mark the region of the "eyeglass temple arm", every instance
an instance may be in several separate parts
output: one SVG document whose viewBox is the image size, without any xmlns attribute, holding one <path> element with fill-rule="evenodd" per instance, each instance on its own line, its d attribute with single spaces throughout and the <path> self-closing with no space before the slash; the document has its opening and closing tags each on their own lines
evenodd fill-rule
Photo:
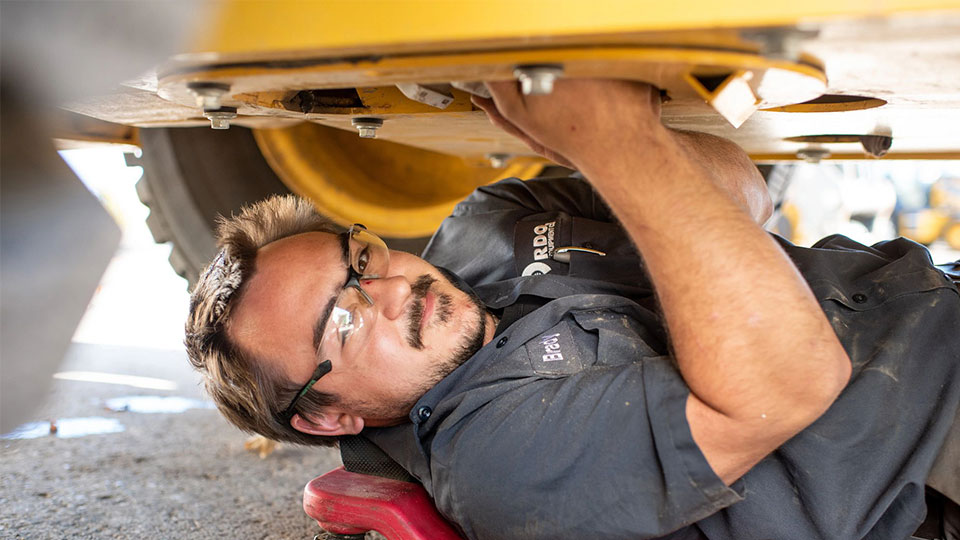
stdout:
<svg viewBox="0 0 960 540">
<path fill-rule="evenodd" d="M 317 381 L 332 370 L 332 365 L 330 360 L 325 360 L 320 363 L 312 374 L 311 378 L 292 401 L 289 407 L 279 416 L 288 422 L 295 412 L 295 407 L 297 403 L 309 390 Z"/>
<path fill-rule="evenodd" d="M 297 399 L 299 399 L 321 378 L 332 370 L 332 365 L 330 360 L 325 360 L 319 364 L 313 373 L 310 380 L 301 392 L 298 394 Z"/>
</svg>

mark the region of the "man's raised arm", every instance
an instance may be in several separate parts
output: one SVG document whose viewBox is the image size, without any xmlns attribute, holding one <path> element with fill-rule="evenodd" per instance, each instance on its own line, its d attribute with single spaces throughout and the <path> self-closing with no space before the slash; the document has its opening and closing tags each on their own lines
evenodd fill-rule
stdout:
<svg viewBox="0 0 960 540">
<path fill-rule="evenodd" d="M 679 369 L 691 391 L 686 410 L 692 435 L 714 471 L 730 484 L 770 452 L 818 418 L 831 405 L 850 377 L 850 362 L 806 283 L 783 251 L 756 223 L 770 209 L 753 195 L 755 169 L 743 152 L 700 136 L 667 130 L 659 122 L 659 93 L 647 85 L 622 81 L 562 80 L 550 96 L 521 96 L 515 83 L 490 83 L 490 89 L 501 117 L 537 147 L 575 164 L 606 200 L 640 250 L 662 306 Z"/>
</svg>

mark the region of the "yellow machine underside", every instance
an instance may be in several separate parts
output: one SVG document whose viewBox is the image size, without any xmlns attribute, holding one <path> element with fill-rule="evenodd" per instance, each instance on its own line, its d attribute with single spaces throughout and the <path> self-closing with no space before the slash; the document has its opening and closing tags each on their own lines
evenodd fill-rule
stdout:
<svg viewBox="0 0 960 540">
<path fill-rule="evenodd" d="M 362 213 L 382 216 L 375 229 L 399 236 L 426 234 L 457 200 L 474 187 L 504 176 L 529 174 L 543 165 L 518 141 L 492 127 L 463 90 L 446 89 L 450 103 L 443 110 L 408 98 L 394 85 L 404 83 L 434 86 L 452 82 L 514 79 L 517 66 L 548 65 L 561 67 L 564 77 L 613 77 L 651 82 L 666 91 L 663 119 L 670 127 L 708 132 L 735 140 L 759 162 L 822 156 L 857 160 L 867 157 L 865 138 L 883 138 L 890 147 L 871 150 L 887 159 L 957 159 L 960 152 L 960 2 L 807 2 L 803 4 L 695 1 L 681 5 L 658 2 L 430 1 L 226 2 L 217 6 L 205 31 L 185 51 L 140 80 L 127 82 L 118 93 L 68 105 L 72 111 L 130 127 L 208 126 L 191 85 L 213 83 L 227 88 L 221 105 L 238 109 L 233 124 L 256 128 L 258 143 L 276 172 L 293 189 L 316 200 L 324 211 L 345 222 Z M 353 119 L 374 118 L 384 122 L 374 141 L 357 139 Z M 384 184 L 398 188 L 370 199 L 368 195 Z"/>
</svg>

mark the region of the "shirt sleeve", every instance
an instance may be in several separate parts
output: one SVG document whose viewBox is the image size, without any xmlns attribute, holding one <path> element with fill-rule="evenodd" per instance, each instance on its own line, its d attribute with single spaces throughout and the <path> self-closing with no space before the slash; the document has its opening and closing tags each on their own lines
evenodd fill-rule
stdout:
<svg viewBox="0 0 960 540">
<path fill-rule="evenodd" d="M 662 536 L 705 517 L 741 499 L 715 475 L 691 437 L 684 406 L 689 392 L 668 357 L 653 357 L 634 364 L 615 366 L 594 366 L 567 377 L 515 381 L 512 388 L 440 434 L 431 446 L 434 452 L 431 463 L 438 507 L 459 523 L 469 538 L 653 538 Z"/>
</svg>

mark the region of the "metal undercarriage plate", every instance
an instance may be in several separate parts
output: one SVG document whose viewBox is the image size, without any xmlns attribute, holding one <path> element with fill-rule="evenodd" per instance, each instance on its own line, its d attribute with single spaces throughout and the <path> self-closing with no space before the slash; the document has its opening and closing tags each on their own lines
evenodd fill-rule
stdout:
<svg viewBox="0 0 960 540">
<path fill-rule="evenodd" d="M 142 126 L 207 125 L 186 85 L 194 81 L 222 82 L 231 87 L 222 104 L 239 108 L 236 124 L 254 127 L 280 127 L 306 121 L 353 131 L 351 119 L 370 116 L 385 120 L 379 138 L 477 160 L 490 153 L 529 154 L 523 145 L 489 125 L 481 113 L 470 106 L 467 93 L 452 89 L 452 102 L 443 110 L 410 100 L 392 85 L 399 83 L 428 83 L 512 78 L 515 65 L 548 63 L 563 66 L 564 76 L 619 77 L 653 82 L 668 91 L 671 101 L 663 107 L 664 122 L 673 127 L 707 132 L 733 139 L 758 160 L 789 159 L 812 144 L 828 149 L 836 157 L 863 158 L 864 150 L 854 143 L 804 143 L 796 138 L 819 135 L 879 135 L 893 137 L 888 157 L 952 158 L 960 155 L 960 57 L 960 14 L 956 11 L 875 18 L 806 22 L 801 26 L 755 29 L 734 28 L 669 32 L 634 32 L 473 40 L 343 47 L 311 51 L 181 55 L 159 69 L 160 76 L 131 84 L 118 94 L 71 104 L 70 109 L 113 122 Z M 760 112 L 735 110 L 726 117 L 746 116 L 738 129 L 707 103 L 710 88 L 697 88 L 698 77 L 739 76 L 735 81 L 755 95 Z M 340 88 L 355 92 L 360 101 L 339 106 L 313 107 L 305 112 L 290 101 L 301 91 L 326 91 Z M 844 105 L 779 108 L 813 99 L 822 94 L 878 99 L 883 106 L 859 109 Z M 749 109 L 743 92 L 733 108 Z M 798 51 L 805 53 L 799 60 L 781 59 Z"/>
</svg>

